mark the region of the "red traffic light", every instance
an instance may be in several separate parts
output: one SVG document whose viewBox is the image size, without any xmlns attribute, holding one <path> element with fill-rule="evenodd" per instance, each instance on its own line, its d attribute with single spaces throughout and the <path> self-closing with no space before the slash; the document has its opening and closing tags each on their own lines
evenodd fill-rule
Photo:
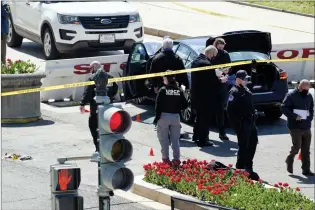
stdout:
<svg viewBox="0 0 315 210">
<path fill-rule="evenodd" d="M 113 132 L 117 132 L 121 126 L 123 122 L 123 118 L 120 112 L 115 112 L 117 113 L 114 113 L 110 119 L 109 124 L 110 124 L 110 128 Z"/>
<path fill-rule="evenodd" d="M 128 113 L 122 110 L 118 111 L 116 111 L 110 118 L 109 122 L 109 126 L 110 130 L 114 133 L 124 133 L 128 131 L 130 127 L 131 121 L 130 117 Z"/>
</svg>

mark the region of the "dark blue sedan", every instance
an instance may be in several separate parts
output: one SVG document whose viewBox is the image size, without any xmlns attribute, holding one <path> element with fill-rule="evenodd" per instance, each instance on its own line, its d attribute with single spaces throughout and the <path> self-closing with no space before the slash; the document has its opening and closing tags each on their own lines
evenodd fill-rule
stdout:
<svg viewBox="0 0 315 210">
<path fill-rule="evenodd" d="M 229 32 L 219 36 L 202 36 L 175 40 L 173 49 L 176 54 L 181 57 L 186 68 L 190 68 L 192 62 L 205 48 L 207 41 L 211 43 L 218 37 L 224 38 L 226 43 L 225 49 L 229 54 L 232 62 L 259 60 L 270 60 L 272 47 L 271 38 L 271 34 L 267 32 L 253 31 L 237 31 L 235 32 Z M 288 91 L 287 78 L 287 74 L 285 70 L 281 69 L 271 61 L 264 63 L 258 63 L 256 68 L 253 69 L 251 64 L 236 66 L 230 68 L 229 75 L 233 75 L 240 69 L 246 70 L 251 77 L 253 97 L 256 109 L 259 111 L 263 111 L 266 117 L 271 120 L 277 120 L 281 117 L 280 104 Z M 137 75 L 150 73 L 150 69 L 148 64 L 153 56 L 161 50 L 161 43 L 151 42 L 146 43 L 136 43 L 133 47 L 128 59 L 127 65 L 124 72 L 124 76 Z M 124 92 L 125 100 L 132 100 L 138 104 L 142 103 L 148 99 L 155 100 L 155 94 L 151 87 L 150 79 L 141 79 L 139 80 L 128 81 L 124 83 Z M 182 112 L 181 117 L 183 122 L 188 123 L 192 123 L 195 117 L 190 107 Z M 186 87 L 185 94 L 189 101 L 190 96 L 190 88 Z M 190 73 L 187 73 L 187 74 L 190 79 Z"/>
</svg>

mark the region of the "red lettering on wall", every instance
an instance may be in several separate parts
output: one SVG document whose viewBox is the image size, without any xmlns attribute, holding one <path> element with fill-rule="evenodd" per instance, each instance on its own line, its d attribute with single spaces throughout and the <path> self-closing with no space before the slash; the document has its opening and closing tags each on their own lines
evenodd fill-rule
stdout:
<svg viewBox="0 0 315 210">
<path fill-rule="evenodd" d="M 315 55 L 315 48 L 305 48 L 304 50 L 303 48 L 302 58 L 309 58 L 311 54 L 312 55 Z"/>
<path fill-rule="evenodd" d="M 91 65 L 87 64 L 77 64 L 79 65 L 75 65 L 74 67 L 75 71 L 74 69 L 73 73 L 79 75 L 87 74 L 91 73 L 91 70 L 89 66 Z M 112 64 L 118 64 L 116 63 L 102 63 L 100 64 L 104 66 L 103 67 L 106 72 L 110 72 L 110 68 Z"/>
<path fill-rule="evenodd" d="M 295 58 L 299 55 L 299 51 L 297 50 L 281 50 L 283 51 L 279 51 L 277 54 L 277 57 L 280 59 L 291 59 Z M 286 52 L 291 52 L 289 53 Z"/>
<path fill-rule="evenodd" d="M 292 59 L 300 57 L 303 58 L 308 58 L 315 55 L 315 48 L 303 48 L 301 53 L 299 50 L 290 50 L 292 49 L 276 51 L 274 50 L 270 52 L 272 52 L 277 53 L 277 57 L 280 59 Z"/>
</svg>

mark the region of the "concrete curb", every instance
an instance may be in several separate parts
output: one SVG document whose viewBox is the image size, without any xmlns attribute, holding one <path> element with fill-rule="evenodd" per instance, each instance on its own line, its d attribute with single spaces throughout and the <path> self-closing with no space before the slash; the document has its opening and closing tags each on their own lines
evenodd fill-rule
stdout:
<svg viewBox="0 0 315 210">
<path fill-rule="evenodd" d="M 276 8 L 260 5 L 247 3 L 245 2 L 229 0 L 223 0 L 230 3 L 231 3 L 247 6 L 259 8 L 263 9 L 272 10 L 274 11 L 286 13 L 298 15 L 308 17 L 314 18 L 315 16 L 309 14 L 305 14 L 297 12 L 290 11 Z"/>
<path fill-rule="evenodd" d="M 158 29 L 144 26 L 144 33 L 148 35 L 160 37 L 164 38 L 162 37 L 168 36 L 174 40 L 177 39 L 188 38 L 192 36 L 181 34 L 179 34 L 174 32 Z"/>
<path fill-rule="evenodd" d="M 32 117 L 30 118 L 2 118 L 1 121 L 2 124 L 24 124 L 34 122 L 41 120 L 42 120 L 42 117 Z"/>
<path fill-rule="evenodd" d="M 148 183 L 144 181 L 143 180 L 144 176 L 142 175 L 140 176 L 136 176 L 135 179 L 133 187 L 131 190 L 132 192 L 133 193 L 138 195 L 149 199 L 163 204 L 166 205 L 171 206 L 171 196 L 178 196 L 192 200 L 193 198 L 195 201 L 195 198 L 181 194 L 175 191 L 172 191 L 156 185 Z M 176 209 L 185 210 L 201 210 L 212 209 L 214 208 L 204 207 L 199 205 L 181 201 L 176 201 Z"/>
</svg>

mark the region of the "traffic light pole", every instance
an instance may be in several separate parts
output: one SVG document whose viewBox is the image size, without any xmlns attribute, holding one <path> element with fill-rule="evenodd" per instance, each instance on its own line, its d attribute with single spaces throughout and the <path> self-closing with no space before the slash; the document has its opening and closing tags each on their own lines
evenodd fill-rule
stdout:
<svg viewBox="0 0 315 210">
<path fill-rule="evenodd" d="M 110 210 L 110 196 L 103 196 L 99 195 L 99 210 Z M 101 186 L 101 171 L 100 173 L 101 165 L 99 160 L 98 165 L 98 186 Z"/>
<path fill-rule="evenodd" d="M 96 84 L 95 93 L 96 93 L 95 100 L 98 106 L 99 105 L 107 105 L 111 102 L 107 94 L 108 74 L 104 71 L 97 71 L 95 75 L 94 76 L 95 86 Z M 98 165 L 98 185 L 99 205 L 99 210 L 110 210 L 110 195 L 103 196 L 106 194 L 101 186 L 101 162 L 99 158 Z M 98 139 L 99 149 L 100 147 L 100 139 Z"/>
</svg>

